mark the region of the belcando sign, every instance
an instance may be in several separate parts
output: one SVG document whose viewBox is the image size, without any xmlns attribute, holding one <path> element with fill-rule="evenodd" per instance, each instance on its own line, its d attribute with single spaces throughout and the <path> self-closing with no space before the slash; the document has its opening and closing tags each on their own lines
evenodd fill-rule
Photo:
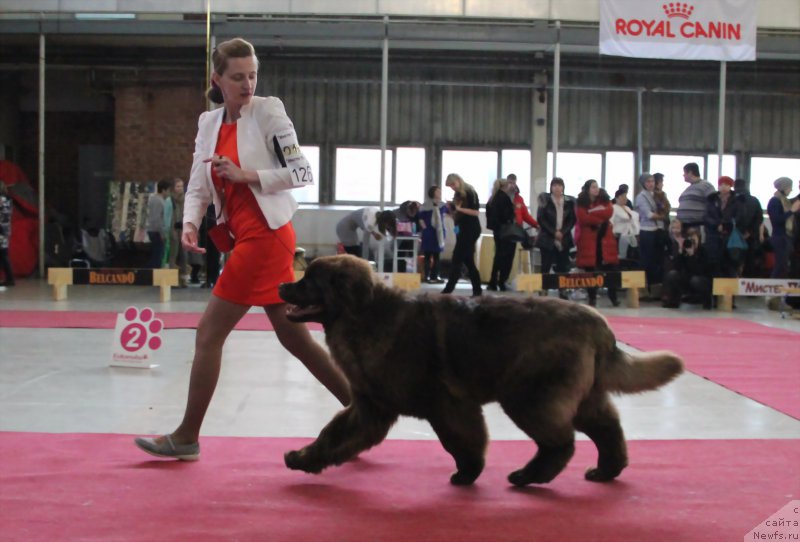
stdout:
<svg viewBox="0 0 800 542">
<path fill-rule="evenodd" d="M 600 54 L 633 57 L 689 60 L 754 61 L 756 57 L 757 0 L 697 0 L 693 2 L 669 2 L 649 0 L 600 0 Z"/>
</svg>

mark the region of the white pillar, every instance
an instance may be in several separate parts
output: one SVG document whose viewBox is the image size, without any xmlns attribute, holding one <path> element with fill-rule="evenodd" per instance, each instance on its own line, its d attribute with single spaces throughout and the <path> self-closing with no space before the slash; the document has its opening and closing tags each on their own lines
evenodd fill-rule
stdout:
<svg viewBox="0 0 800 542">
<path fill-rule="evenodd" d="M 643 94 L 644 90 L 640 88 L 641 89 L 637 89 L 637 146 L 636 169 L 636 173 L 637 177 L 643 173 Z M 634 192 L 636 193 L 640 187 L 636 186 L 639 183 L 634 183 Z"/>
<path fill-rule="evenodd" d="M 546 160 L 547 156 L 547 74 L 542 72 L 534 75 L 534 87 L 532 93 L 531 163 L 530 184 L 530 191 L 531 197 L 528 204 L 534 214 L 537 206 L 537 197 L 540 193 L 548 191 L 547 166 Z"/>
<path fill-rule="evenodd" d="M 388 52 L 389 48 L 388 31 L 388 17 L 384 16 L 385 34 L 383 41 L 382 62 L 381 104 L 380 119 L 380 135 L 381 157 L 380 186 L 380 209 L 383 210 L 385 206 L 385 175 L 387 136 L 388 108 Z"/>
<path fill-rule="evenodd" d="M 45 204 L 45 92 L 45 37 L 44 33 L 40 33 L 39 40 L 39 97 L 38 126 L 39 130 L 38 153 L 38 189 L 39 195 L 38 199 L 39 219 L 39 278 L 45 278 L 45 217 L 46 213 Z"/>
<path fill-rule="evenodd" d="M 720 65 L 719 102 L 718 125 L 718 140 L 717 144 L 718 160 L 718 177 L 722 175 L 722 161 L 724 150 L 724 138 L 726 110 L 726 78 L 727 66 L 726 61 L 721 61 Z"/>
<path fill-rule="evenodd" d="M 560 33 L 561 25 L 560 21 L 556 21 L 557 40 L 555 49 L 554 68 L 553 106 L 552 121 L 552 140 L 553 168 L 554 176 L 557 176 L 557 161 L 559 134 L 559 105 L 560 83 L 560 66 L 561 56 Z"/>
</svg>

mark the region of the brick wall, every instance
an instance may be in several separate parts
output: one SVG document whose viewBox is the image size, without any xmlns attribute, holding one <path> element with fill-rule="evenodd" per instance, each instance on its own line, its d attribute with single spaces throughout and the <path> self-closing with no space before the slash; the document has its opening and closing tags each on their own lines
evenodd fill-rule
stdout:
<svg viewBox="0 0 800 542">
<path fill-rule="evenodd" d="M 180 177 L 187 181 L 190 169 L 199 114 L 205 109 L 205 102 L 201 89 L 195 85 L 170 87 L 136 86 L 117 88 L 115 92 L 114 160 L 115 164 L 115 181 L 151 181 L 169 177 Z"/>
<path fill-rule="evenodd" d="M 79 153 L 80 145 L 113 145 L 113 118 L 111 114 L 99 112 L 48 112 L 45 118 L 45 186 L 46 204 L 48 208 L 66 216 L 74 223 L 78 224 L 79 190 Z M 28 112 L 20 115 L 19 164 L 33 186 L 38 188 L 38 112 Z"/>
</svg>

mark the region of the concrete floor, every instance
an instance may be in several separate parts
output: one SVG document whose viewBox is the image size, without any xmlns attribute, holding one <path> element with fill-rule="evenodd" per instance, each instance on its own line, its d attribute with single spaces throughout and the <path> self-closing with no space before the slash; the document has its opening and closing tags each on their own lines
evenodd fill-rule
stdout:
<svg viewBox="0 0 800 542">
<path fill-rule="evenodd" d="M 0 328 L 0 431 L 81 432 L 160 434 L 172 430 L 182 417 L 193 350 L 194 330 L 162 330 L 163 347 L 157 351 L 158 368 L 150 369 L 109 368 L 112 330 Z M 339 408 L 337 401 L 304 370 L 303 366 L 284 351 L 272 332 L 234 331 L 225 347 L 221 379 L 203 428 L 203 435 L 230 436 L 315 436 Z M 615 398 L 628 439 L 723 439 L 800 438 L 799 421 L 688 372 L 661 390 L 640 395 Z M 0 310 L 121 311 L 129 305 L 152 307 L 156 312 L 202 312 L 208 299 L 208 290 L 197 288 L 173 289 L 172 302 L 159 303 L 158 289 L 149 287 L 70 286 L 68 300 L 52 302 L 50 289 L 43 280 L 19 280 L 16 287 L 0 290 Z M 733 314 L 687 307 L 677 310 L 664 310 L 657 304 L 643 303 L 640 309 L 611 308 L 601 295 L 600 310 L 608 315 L 745 319 L 800 332 L 800 321 L 782 318 L 780 313 L 767 311 L 763 298 L 741 298 Z M 484 408 L 492 439 L 527 439 L 494 404 Z M 435 439 L 428 423 L 403 417 L 388 435 L 390 439 Z M 468 284 L 460 283 L 458 293 L 469 294 Z M 323 343 L 322 332 L 314 332 L 315 339 Z"/>
</svg>

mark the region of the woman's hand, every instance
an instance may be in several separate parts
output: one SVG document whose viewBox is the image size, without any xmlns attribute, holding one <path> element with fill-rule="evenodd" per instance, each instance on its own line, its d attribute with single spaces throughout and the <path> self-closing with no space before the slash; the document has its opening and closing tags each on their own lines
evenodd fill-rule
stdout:
<svg viewBox="0 0 800 542">
<path fill-rule="evenodd" d="M 376 232 L 372 232 L 373 237 L 378 241 L 380 241 L 384 238 L 383 237 L 380 233 Z"/>
<path fill-rule="evenodd" d="M 190 252 L 198 253 L 202 254 L 206 253 L 206 249 L 198 246 L 198 232 L 196 226 L 188 222 L 183 229 L 181 240 L 184 249 Z"/>
<path fill-rule="evenodd" d="M 220 155 L 215 155 L 212 157 L 204 160 L 204 163 L 211 162 L 213 171 L 219 178 L 232 182 L 258 182 L 257 173 L 243 170 L 239 167 L 228 157 Z"/>
</svg>

